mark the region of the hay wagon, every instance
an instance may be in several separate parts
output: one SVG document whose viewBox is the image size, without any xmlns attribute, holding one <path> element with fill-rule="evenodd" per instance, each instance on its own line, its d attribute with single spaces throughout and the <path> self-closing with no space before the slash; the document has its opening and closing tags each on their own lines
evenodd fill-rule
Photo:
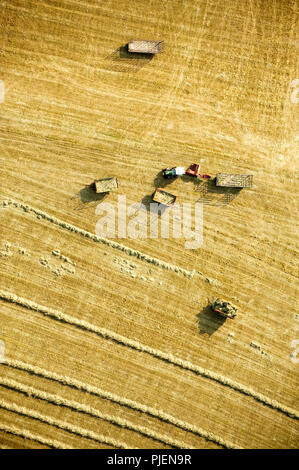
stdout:
<svg viewBox="0 0 299 470">
<path fill-rule="evenodd" d="M 155 54 L 163 52 L 163 41 L 147 40 L 131 40 L 128 44 L 128 52 L 137 53 L 151 54 Z"/>
<path fill-rule="evenodd" d="M 153 201 L 167 206 L 170 207 L 174 205 L 177 199 L 177 196 L 164 190 L 161 188 L 157 188 L 153 195 Z"/>
<path fill-rule="evenodd" d="M 253 175 L 231 174 L 223 173 L 219 173 L 217 174 L 216 175 L 216 186 L 223 187 L 228 187 L 247 188 L 251 188 L 253 183 Z"/>
<path fill-rule="evenodd" d="M 93 183 L 96 193 L 107 193 L 113 190 L 118 188 L 118 179 L 115 177 L 107 177 L 109 178 L 104 178 L 96 180 Z"/>
</svg>

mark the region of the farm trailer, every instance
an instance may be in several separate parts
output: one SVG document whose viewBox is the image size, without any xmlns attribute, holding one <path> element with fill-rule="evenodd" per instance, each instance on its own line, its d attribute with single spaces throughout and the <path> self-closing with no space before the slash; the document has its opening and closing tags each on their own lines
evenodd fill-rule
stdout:
<svg viewBox="0 0 299 470">
<path fill-rule="evenodd" d="M 151 54 L 155 54 L 163 52 L 163 41 L 147 40 L 131 40 L 128 44 L 128 52 L 137 53 Z"/>
<path fill-rule="evenodd" d="M 161 188 L 157 188 L 153 195 L 153 201 L 166 206 L 170 207 L 174 205 L 177 199 L 177 196 L 164 190 Z"/>
<path fill-rule="evenodd" d="M 118 188 L 118 179 L 115 177 L 107 177 L 109 178 L 104 178 L 96 180 L 93 183 L 96 193 L 106 193 Z"/>
<path fill-rule="evenodd" d="M 223 173 L 219 173 L 217 174 L 216 175 L 216 186 L 223 187 L 228 187 L 247 188 L 251 188 L 253 183 L 253 175 L 231 174 Z"/>
</svg>

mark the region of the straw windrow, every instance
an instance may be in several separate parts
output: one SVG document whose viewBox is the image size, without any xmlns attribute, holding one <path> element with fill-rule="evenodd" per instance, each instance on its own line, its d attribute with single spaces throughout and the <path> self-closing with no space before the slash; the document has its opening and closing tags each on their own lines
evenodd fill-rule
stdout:
<svg viewBox="0 0 299 470">
<path fill-rule="evenodd" d="M 120 250 L 130 256 L 133 256 L 141 260 L 171 271 L 182 274 L 186 277 L 191 279 L 195 275 L 195 270 L 191 271 L 185 269 L 178 266 L 167 263 L 157 258 L 149 256 L 137 250 L 134 250 L 120 243 L 96 235 L 72 225 L 33 207 L 11 199 L 2 201 L 1 206 L 6 207 L 19 208 L 30 214 L 35 215 L 49 222 L 69 231 L 80 235 L 98 243 L 102 243 L 114 249 Z"/>
<path fill-rule="evenodd" d="M 102 337 L 116 342 L 132 349 L 145 353 L 186 370 L 190 371 L 196 374 L 212 380 L 220 384 L 228 387 L 243 394 L 251 397 L 257 401 L 276 410 L 281 412 L 286 415 L 293 418 L 298 419 L 299 415 L 297 411 L 288 407 L 257 392 L 250 388 L 217 373 L 210 371 L 183 359 L 177 357 L 171 354 L 156 349 L 135 340 L 130 339 L 106 329 L 68 315 L 61 312 L 35 303 L 29 300 L 22 298 L 10 293 L 0 290 L 0 299 L 11 302 L 40 313 L 44 315 L 80 328 L 87 331 L 94 333 Z"/>
</svg>

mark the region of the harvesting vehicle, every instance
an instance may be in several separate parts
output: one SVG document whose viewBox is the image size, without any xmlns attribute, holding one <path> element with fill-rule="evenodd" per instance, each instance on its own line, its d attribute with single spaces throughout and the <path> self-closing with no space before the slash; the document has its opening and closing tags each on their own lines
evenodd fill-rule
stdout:
<svg viewBox="0 0 299 470">
<path fill-rule="evenodd" d="M 186 174 L 190 175 L 188 176 L 198 177 L 199 173 L 200 165 L 195 163 L 194 163 L 190 165 L 186 171 Z"/>
<path fill-rule="evenodd" d="M 168 168 L 163 169 L 162 172 L 163 177 L 167 179 L 172 178 L 176 178 L 177 176 L 181 176 L 185 174 L 185 171 L 183 167 L 178 167 Z"/>
<path fill-rule="evenodd" d="M 233 319 L 236 317 L 237 313 L 237 307 L 236 307 L 229 302 L 220 299 L 216 299 L 212 304 L 211 307 L 213 311 L 222 316 L 228 318 Z"/>
<path fill-rule="evenodd" d="M 186 174 L 193 177 L 197 178 L 198 177 L 204 179 L 210 179 L 212 178 L 211 175 L 207 174 L 199 174 L 200 166 L 201 165 L 194 163 L 190 165 L 186 171 Z"/>
</svg>

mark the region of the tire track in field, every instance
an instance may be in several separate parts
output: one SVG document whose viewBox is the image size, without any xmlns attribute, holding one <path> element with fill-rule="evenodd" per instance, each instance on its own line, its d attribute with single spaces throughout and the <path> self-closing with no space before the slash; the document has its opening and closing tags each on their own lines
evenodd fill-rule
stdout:
<svg viewBox="0 0 299 470">
<path fill-rule="evenodd" d="M 173 105 L 176 99 L 177 91 L 183 82 L 185 76 L 188 70 L 190 61 L 192 57 L 191 51 L 193 50 L 194 46 L 192 42 L 189 37 L 187 48 L 186 46 L 186 54 L 187 59 L 184 64 L 179 66 L 177 70 L 172 73 L 170 85 L 170 89 L 167 95 L 166 99 L 164 99 L 160 107 L 160 110 L 156 112 L 154 121 L 152 122 L 151 127 L 154 132 L 160 128 L 162 123 L 166 118 L 169 112 L 169 110 Z M 144 139 L 144 143 L 152 145 L 157 137 L 156 134 L 149 133 L 149 137 Z M 197 4 L 194 19 L 192 14 L 192 19 L 185 24 L 195 24 L 198 18 L 200 8 Z M 183 28 L 175 38 L 175 43 L 180 43 L 180 35 L 188 36 L 188 31 L 186 32 Z M 189 11 L 189 7 L 187 4 L 181 16 L 184 18 L 187 11 Z M 164 8 L 170 8 L 165 5 L 164 5 Z M 198 38 L 195 35 L 196 42 Z"/>
<path fill-rule="evenodd" d="M 1 378 L 0 376 L 0 385 L 15 391 L 23 393 L 28 396 L 40 399 L 52 404 L 65 407 L 88 415 L 97 418 L 99 418 L 117 426 L 131 430 L 147 437 L 149 437 L 164 444 L 180 449 L 188 449 L 191 447 L 184 442 L 173 439 L 169 436 L 160 434 L 147 428 L 147 427 L 137 425 L 125 419 L 108 415 L 88 405 L 85 405 L 73 400 L 69 400 L 55 394 L 48 393 L 26 385 L 22 384 L 11 379 Z"/>
<path fill-rule="evenodd" d="M 0 431 L 17 436 L 38 442 L 44 445 L 46 445 L 52 448 L 57 449 L 73 449 L 73 447 L 64 445 L 56 440 L 49 439 L 33 434 L 27 430 L 18 428 L 13 425 L 9 426 L 0 423 Z"/>
<path fill-rule="evenodd" d="M 116 153 L 118 153 L 123 145 L 127 145 L 130 140 L 128 134 L 138 122 L 143 122 L 148 123 L 148 118 L 153 110 L 154 108 L 153 119 L 145 132 L 145 136 L 143 140 L 144 144 L 148 144 L 149 148 L 157 136 L 151 132 L 152 128 L 154 133 L 159 127 L 167 114 L 175 99 L 175 93 L 181 82 L 181 76 L 180 78 L 180 83 L 178 79 L 179 71 L 175 68 L 173 69 L 169 82 L 169 89 L 166 96 L 160 95 L 158 100 L 151 100 L 148 107 L 123 129 L 124 139 L 119 142 Z M 163 0 L 161 1 L 161 15 L 164 10 L 167 15 L 167 20 L 165 23 L 165 27 L 176 23 L 175 22 L 172 6 L 164 4 Z M 181 30 L 175 36 L 173 40 L 174 44 L 182 42 L 180 36 L 182 34 Z M 133 90 L 131 94 L 126 96 L 131 98 L 136 96 L 136 90 Z M 184 17 L 189 8 L 185 6 L 181 15 Z M 138 165 L 141 161 L 141 157 L 136 160 Z M 144 95 L 141 100 L 145 101 Z M 168 53 L 165 50 L 163 54 Z"/>
<path fill-rule="evenodd" d="M 55 418 L 48 416 L 42 414 L 33 410 L 18 405 L 14 403 L 9 403 L 4 400 L 0 400 L 0 408 L 31 418 L 56 427 L 60 429 L 64 430 L 76 435 L 93 440 L 100 443 L 110 445 L 118 449 L 129 449 L 131 448 L 122 442 L 106 436 L 98 434 L 88 430 Z"/>
<path fill-rule="evenodd" d="M 194 276 L 196 270 L 190 271 L 175 265 L 167 263 L 157 258 L 151 257 L 141 252 L 137 251 L 117 242 L 96 235 L 60 220 L 40 210 L 34 208 L 30 206 L 14 200 L 9 199 L 2 201 L 1 206 L 4 208 L 10 206 L 14 206 L 11 208 L 19 208 L 30 214 L 33 214 L 42 218 L 53 224 L 58 226 L 71 232 L 73 232 L 89 239 L 95 242 L 99 242 L 109 246 L 110 247 L 121 251 L 131 256 L 136 257 L 141 260 L 161 267 L 166 270 L 170 270 L 176 273 L 180 273 L 190 279 Z M 200 274 L 207 282 L 211 281 L 200 273 Z"/>
<path fill-rule="evenodd" d="M 35 303 L 29 300 L 19 297 L 14 294 L 0 290 L 0 299 L 16 304 L 28 309 L 41 313 L 46 316 L 90 332 L 94 333 L 103 338 L 114 341 L 122 345 L 147 354 L 181 368 L 192 372 L 203 377 L 210 379 L 220 384 L 228 387 L 243 394 L 251 397 L 257 401 L 265 405 L 277 410 L 290 417 L 295 419 L 299 419 L 299 413 L 295 410 L 267 397 L 264 395 L 254 391 L 254 390 L 217 373 L 211 371 L 168 353 L 152 348 L 149 346 L 118 334 L 104 328 L 98 327 L 86 321 L 81 320 L 61 312 Z"/>
</svg>

